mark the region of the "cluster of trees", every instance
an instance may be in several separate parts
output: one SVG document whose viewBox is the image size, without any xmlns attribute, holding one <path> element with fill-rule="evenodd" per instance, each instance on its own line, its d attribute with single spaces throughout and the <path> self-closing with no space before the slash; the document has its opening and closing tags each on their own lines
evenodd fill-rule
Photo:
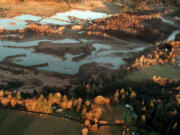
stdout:
<svg viewBox="0 0 180 135">
<path fill-rule="evenodd" d="M 161 85 L 165 85 L 169 83 L 177 83 L 178 81 L 178 79 L 172 79 L 170 80 L 166 77 L 163 78 L 159 76 L 157 77 L 155 74 L 152 79 L 153 81 Z"/>
<path fill-rule="evenodd" d="M 63 31 L 65 28 L 66 27 L 58 27 L 60 28 L 56 30 L 51 27 L 47 25 L 43 26 L 40 26 L 36 24 L 30 24 L 29 26 L 28 24 L 24 30 L 19 30 L 19 32 L 30 32 L 28 31 L 33 32 L 34 32 L 41 35 L 48 34 L 60 34 L 61 35 Z"/>
<path fill-rule="evenodd" d="M 9 106 L 15 107 L 17 103 L 18 104 L 22 104 L 21 100 L 21 96 L 20 92 L 16 92 L 16 91 L 12 93 L 8 91 L 5 91 L 1 90 L 0 93 L 0 103 L 4 106 L 11 105 Z"/>
<path fill-rule="evenodd" d="M 152 5 L 157 4 L 166 6 L 171 5 L 175 5 L 175 7 L 178 3 L 178 0 L 111 0 L 117 2 L 118 1 L 122 3 L 128 5 L 132 5 L 130 6 L 135 7 L 137 5 L 141 4 L 142 2 L 148 4 Z"/>
<path fill-rule="evenodd" d="M 172 41 L 168 43 L 158 43 L 157 42 L 156 47 L 157 45 L 156 50 L 154 50 L 152 54 L 148 54 L 147 56 L 142 55 L 140 58 L 136 58 L 136 59 L 133 65 L 131 66 L 139 69 L 146 67 L 147 67 L 151 65 L 162 64 L 170 63 L 174 63 L 175 61 L 174 56 L 175 58 L 175 54 L 176 42 Z"/>
<path fill-rule="evenodd" d="M 125 91 L 126 90 L 122 88 L 121 90 L 117 89 L 113 96 L 113 101 L 116 103 L 122 102 L 121 103 L 132 101 L 130 102 L 134 101 L 135 97 L 136 99 L 136 95 L 135 91 L 133 91 L 130 87 L 129 89 Z"/>
<path fill-rule="evenodd" d="M 141 116 L 138 123 L 140 127 L 149 128 L 148 126 L 150 126 L 154 128 L 155 130 L 165 134 L 174 134 L 178 132 L 178 124 L 179 126 L 178 118 L 179 120 L 178 111 L 178 106 L 176 102 L 172 101 L 167 102 L 160 99 L 152 99 L 149 101 L 144 101 L 137 103 L 136 107 L 140 110 L 137 111 L 139 117 L 140 116 Z M 162 131 L 161 129 L 167 129 Z"/>
<path fill-rule="evenodd" d="M 52 103 L 49 99 L 48 101 L 46 98 L 45 99 L 43 95 L 39 95 L 41 96 L 37 99 L 36 98 L 30 99 L 28 99 L 24 100 L 26 109 L 27 109 L 27 111 L 35 112 L 48 113 L 52 113 Z"/>
<path fill-rule="evenodd" d="M 104 98 L 103 96 L 99 96 L 95 97 L 94 102 L 93 104 L 93 102 L 89 100 L 83 101 L 83 99 L 81 98 L 74 99 L 76 98 L 67 99 L 69 98 L 65 95 L 62 96 L 60 92 L 56 92 L 55 94 L 49 93 L 47 97 L 41 94 L 39 97 L 25 98 L 22 97 L 20 92 L 18 91 L 13 91 L 13 92 L 1 90 L 0 93 L 0 103 L 2 106 L 13 107 L 19 107 L 17 106 L 26 107 L 24 108 L 28 111 L 35 112 L 47 113 L 51 113 L 53 112 L 52 107 L 52 105 L 58 105 L 63 108 L 66 109 L 72 109 L 77 112 L 81 113 L 84 118 L 84 119 L 93 120 L 96 118 L 98 120 L 100 117 L 102 113 L 102 110 L 98 107 L 101 105 L 108 104 L 110 103 L 110 99 L 108 98 Z M 91 114 L 93 115 L 88 115 Z"/>
<path fill-rule="evenodd" d="M 130 101 L 126 100 L 126 103 L 128 103 L 132 105 L 135 112 L 138 115 L 137 124 L 139 128 L 146 128 L 148 131 L 151 127 L 155 130 L 163 134 L 174 134 L 178 133 L 178 130 L 177 125 L 179 125 L 178 119 L 180 118 L 178 114 L 179 106 L 179 94 L 177 93 L 175 87 L 180 86 L 180 82 L 179 81 L 175 83 L 169 83 L 164 85 L 148 80 L 149 81 L 133 82 L 130 81 L 126 82 L 122 82 L 121 87 L 126 87 L 126 85 L 131 85 L 136 94 L 136 98 L 133 102 L 133 100 Z M 114 94 L 117 95 L 119 94 Z M 165 130 L 160 130 L 163 129 Z"/>
<path fill-rule="evenodd" d="M 15 91 L 11 92 L 2 90 L 0 92 L 0 104 L 5 107 L 9 107 L 21 109 L 33 112 L 50 113 L 52 113 L 52 102 L 49 100 L 43 97 L 45 96 L 41 95 L 40 94 L 39 98 L 34 98 L 28 99 L 30 98 L 26 99 L 22 98 L 21 93 L 19 91 Z"/>
<path fill-rule="evenodd" d="M 111 104 L 113 103 L 118 104 L 130 104 L 133 108 L 138 117 L 137 121 L 137 125 L 140 129 L 144 128 L 149 130 L 153 129 L 163 134 L 174 134 L 178 133 L 178 129 L 179 123 L 177 120 L 180 118 L 178 114 L 180 97 L 175 88 L 180 87 L 180 81 L 176 80 L 169 80 L 163 79 L 167 83 L 159 83 L 159 79 L 159 78 L 155 77 L 157 81 L 151 80 L 146 80 L 138 82 L 127 80 L 123 80 L 123 75 L 117 71 L 110 74 L 102 74 L 90 77 L 85 84 L 82 84 L 82 87 L 77 87 L 82 89 L 86 89 L 85 97 L 81 94 L 83 98 L 94 98 L 94 104 L 103 107 L 103 104 L 106 104 L 104 97 L 108 96 Z M 159 47 L 161 51 L 165 51 L 168 57 L 173 49 L 173 46 L 165 45 L 165 47 L 161 44 Z M 86 128 L 90 124 L 92 125 L 92 121 L 86 120 L 85 121 Z M 93 125 L 94 129 L 98 126 L 93 124 Z M 94 95 L 104 95 L 102 96 L 96 96 Z M 92 112 L 88 115 L 92 116 Z M 117 89 L 119 88 L 125 88 L 123 89 Z M 131 86 L 131 88 L 128 87 Z"/>
<path fill-rule="evenodd" d="M 135 35 L 140 34 L 138 33 L 144 29 L 144 25 L 142 25 L 142 22 L 146 20 L 151 20 L 155 18 L 161 18 L 161 17 L 160 13 L 157 13 L 149 15 L 138 15 L 127 13 L 123 13 L 118 16 L 116 16 L 109 18 L 105 20 L 96 20 L 94 24 L 89 26 L 88 27 L 89 31 L 88 35 L 89 34 L 93 33 L 93 31 L 103 31 L 103 33 L 107 33 L 106 34 L 105 36 L 109 36 L 107 34 L 112 35 L 115 36 L 116 36 L 118 31 L 120 33 L 123 32 L 129 34 Z M 102 35 L 100 34 L 96 32 L 97 34 Z M 113 33 L 114 32 L 116 33 Z"/>
<path fill-rule="evenodd" d="M 63 108 L 64 109 L 68 109 L 73 110 L 76 112 L 80 113 L 84 122 L 84 126 L 94 131 L 98 131 L 98 124 L 100 120 L 103 113 L 103 106 L 106 104 L 110 104 L 110 103 L 112 99 L 107 97 L 99 96 L 101 95 L 97 96 L 92 100 L 84 100 L 81 98 L 73 98 L 67 99 L 69 98 L 65 95 L 62 96 L 60 92 L 53 93 L 49 93 L 47 97 L 42 94 L 40 96 L 28 97 L 28 98 L 23 95 L 18 91 L 13 91 L 13 92 L 1 90 L 0 93 L 0 105 L 7 107 L 12 108 L 34 112 L 44 113 L 48 114 L 53 113 L 53 105 L 57 105 Z"/>
<path fill-rule="evenodd" d="M 134 110 L 139 117 L 138 118 L 137 123 L 140 128 L 149 128 L 147 127 L 159 128 L 170 127 L 163 133 L 173 133 L 177 131 L 178 123 L 177 119 L 178 119 L 177 111 L 178 107 L 179 96 L 174 97 L 170 96 L 166 89 L 158 93 L 160 88 L 168 86 L 164 86 L 157 84 L 148 83 L 139 84 L 135 83 L 135 84 L 127 82 L 129 83 L 123 83 L 123 84 L 120 88 L 129 86 L 131 84 L 132 88 L 119 89 L 115 90 L 113 94 L 108 95 L 108 97 L 101 95 L 92 97 L 88 97 L 88 94 L 83 98 L 68 98 L 67 94 L 62 95 L 60 92 L 50 93 L 46 95 L 42 95 L 34 97 L 25 97 L 24 95 L 17 91 L 12 92 L 0 90 L 0 104 L 3 106 L 13 107 L 17 108 L 17 109 L 21 107 L 29 111 L 44 113 L 53 113 L 52 106 L 57 105 L 65 109 L 70 109 L 80 113 L 82 118 L 84 122 L 84 126 L 87 127 L 83 130 L 86 134 L 88 132 L 88 128 L 94 131 L 98 131 L 98 124 L 103 121 L 100 120 L 103 114 L 103 109 L 104 105 L 109 104 L 130 104 L 133 106 Z M 93 76 L 85 86 L 84 90 L 89 94 L 94 91 L 102 92 L 99 87 L 99 77 Z M 167 120 L 171 122 L 168 125 Z M 157 97 L 151 98 L 156 95 Z M 161 121 L 157 121 L 160 119 L 161 117 Z M 97 93 L 93 94 L 97 95 Z"/>
<path fill-rule="evenodd" d="M 49 94 L 46 98 L 45 96 L 41 94 L 40 96 L 36 98 L 37 97 L 25 98 L 21 97 L 21 93 L 16 91 L 12 92 L 1 90 L 0 93 L 0 104 L 5 107 L 11 107 L 19 109 L 24 109 L 28 111 L 34 112 L 47 113 L 52 113 L 53 111 L 52 106 L 56 104 L 65 109 L 72 109 L 72 105 L 74 105 L 76 101 L 80 101 L 79 99 L 77 100 L 68 99 L 66 95 L 63 96 L 62 97 L 60 92 L 56 92 L 55 94 L 49 93 Z M 80 102 L 77 102 L 79 106 L 80 110 L 81 109 Z"/>
</svg>

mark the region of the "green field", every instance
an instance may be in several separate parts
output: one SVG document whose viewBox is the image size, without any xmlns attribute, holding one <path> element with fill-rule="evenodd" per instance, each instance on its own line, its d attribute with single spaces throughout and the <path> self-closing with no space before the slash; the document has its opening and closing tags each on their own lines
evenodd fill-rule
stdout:
<svg viewBox="0 0 180 135">
<path fill-rule="evenodd" d="M 103 117 L 102 119 L 104 120 L 112 123 L 116 121 L 114 120 L 126 120 L 127 116 L 130 117 L 132 113 L 130 110 L 123 105 L 111 105 L 104 107 Z M 101 127 L 98 132 L 99 134 L 104 135 L 118 135 L 122 134 L 123 128 L 121 127 L 115 126 L 111 126 L 113 127 Z"/>
<path fill-rule="evenodd" d="M 104 120 L 112 123 L 113 122 L 116 120 L 126 120 L 127 115 L 129 118 L 132 113 L 130 110 L 123 105 L 110 105 L 105 107 L 104 108 L 103 117 L 102 119 Z"/>
<path fill-rule="evenodd" d="M 0 135 L 80 135 L 81 133 L 82 126 L 80 123 L 67 119 L 61 117 L 53 116 L 46 115 L 40 116 L 37 114 L 30 113 L 13 110 L 4 109 L 0 109 Z M 113 105 L 109 106 L 105 106 L 104 109 L 102 120 L 105 120 L 111 123 L 112 123 L 116 120 L 126 120 L 127 115 L 130 118 L 133 113 L 127 108 L 123 105 Z M 117 135 L 121 134 L 123 130 L 122 127 L 114 126 L 110 127 L 101 127 L 98 131 L 97 133 L 96 133 L 89 131 L 88 135 Z M 154 132 L 148 133 L 150 132 L 143 131 L 145 135 L 159 135 Z M 133 131 L 137 128 L 135 127 L 131 127 L 130 130 Z"/>
<path fill-rule="evenodd" d="M 12 110 L 0 109 L 0 135 L 80 135 L 82 126 L 78 123 L 64 118 L 52 116 L 43 116 L 41 117 L 37 114 L 28 113 L 16 111 Z"/>
<path fill-rule="evenodd" d="M 126 76 L 126 79 L 134 80 L 138 81 L 144 79 L 152 79 L 152 78 L 154 75 L 162 77 L 166 77 L 170 79 L 180 79 L 180 68 L 172 66 L 173 65 L 156 65 L 154 66 L 146 67 L 146 68 L 130 73 Z"/>
<path fill-rule="evenodd" d="M 81 133 L 82 126 L 77 122 L 66 119 L 61 117 L 51 116 L 41 116 L 41 117 L 37 114 L 23 112 L 12 110 L 4 109 L 0 109 L 0 135 L 80 135 Z M 118 119 L 125 119 L 126 115 L 130 115 L 131 114 L 130 110 L 126 108 L 122 105 L 113 105 L 109 106 L 106 106 L 104 109 L 103 117 L 102 119 L 107 121 L 109 122 L 113 122 Z M 113 135 L 118 135 L 122 132 L 122 128 L 120 127 L 112 126 L 114 127 L 102 127 L 98 132 L 98 133 L 89 132 L 89 134 L 87 135 L 106 135 L 104 134 Z"/>
<path fill-rule="evenodd" d="M 112 123 L 116 120 L 122 120 L 126 121 L 127 117 L 129 118 L 133 118 L 131 117 L 136 113 L 134 113 L 127 108 L 123 105 L 112 105 L 104 107 L 103 117 L 102 119 Z M 121 135 L 123 130 L 122 127 L 114 126 L 110 127 L 101 127 L 98 132 L 98 135 Z M 147 131 L 142 129 L 141 132 L 143 132 L 144 135 L 159 135 L 158 133 L 153 131 L 154 130 L 150 131 Z M 130 126 L 130 132 L 126 134 L 129 135 L 131 135 L 132 131 L 138 130 L 136 126 Z"/>
</svg>

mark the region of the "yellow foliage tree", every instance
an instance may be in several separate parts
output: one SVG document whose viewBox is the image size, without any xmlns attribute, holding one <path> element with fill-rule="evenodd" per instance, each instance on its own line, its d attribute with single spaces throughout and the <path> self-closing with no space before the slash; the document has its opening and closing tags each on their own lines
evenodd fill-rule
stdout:
<svg viewBox="0 0 180 135">
<path fill-rule="evenodd" d="M 94 100 L 94 103 L 97 105 L 104 105 L 106 102 L 105 98 L 102 96 L 96 96 Z"/>
<path fill-rule="evenodd" d="M 118 103 L 119 103 L 119 90 L 116 90 L 115 94 L 114 92 L 114 101 Z"/>
<path fill-rule="evenodd" d="M 146 117 L 143 113 L 143 115 L 141 115 L 141 119 L 145 124 L 146 120 Z"/>
</svg>

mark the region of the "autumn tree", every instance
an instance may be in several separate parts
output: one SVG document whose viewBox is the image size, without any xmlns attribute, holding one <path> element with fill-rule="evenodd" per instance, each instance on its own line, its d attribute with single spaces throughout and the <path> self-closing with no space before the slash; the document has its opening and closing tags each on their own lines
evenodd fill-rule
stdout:
<svg viewBox="0 0 180 135">
<path fill-rule="evenodd" d="M 78 102 L 76 109 L 76 112 L 80 112 L 82 104 L 82 99 L 80 98 L 79 97 Z"/>
<path fill-rule="evenodd" d="M 86 100 L 85 105 L 88 107 L 90 107 L 91 103 L 89 100 Z"/>
<path fill-rule="evenodd" d="M 54 96 L 54 97 L 56 101 L 56 102 L 60 102 L 62 97 L 61 93 L 60 92 L 56 92 Z"/>
<path fill-rule="evenodd" d="M 94 100 L 94 103 L 97 105 L 104 105 L 106 102 L 105 98 L 102 96 L 96 96 Z"/>
<path fill-rule="evenodd" d="M 16 94 L 16 98 L 17 100 L 21 100 L 21 93 L 18 91 Z"/>
<path fill-rule="evenodd" d="M 83 107 L 81 114 L 83 116 L 86 114 L 87 110 L 87 108 L 85 107 Z"/>
<path fill-rule="evenodd" d="M 130 99 L 132 99 L 136 97 L 136 94 L 133 90 L 130 94 Z"/>
<path fill-rule="evenodd" d="M 1 88 L 0 93 L 0 97 L 3 97 L 4 96 L 4 92 Z"/>
<path fill-rule="evenodd" d="M 1 99 L 1 103 L 3 106 L 7 106 L 8 105 L 10 101 L 9 98 L 3 98 Z"/>
<path fill-rule="evenodd" d="M 62 99 L 62 102 L 67 102 L 68 100 L 67 96 L 65 94 Z"/>
<path fill-rule="evenodd" d="M 14 98 L 13 97 L 10 101 L 11 107 L 13 107 L 13 109 L 16 105 L 16 99 Z"/>
<path fill-rule="evenodd" d="M 91 92 L 91 85 L 90 84 L 86 84 L 86 92 L 89 93 Z"/>
<path fill-rule="evenodd" d="M 119 90 L 116 90 L 115 94 L 114 92 L 114 97 L 113 98 L 116 103 L 119 103 Z"/>
<path fill-rule="evenodd" d="M 82 132 L 82 135 L 87 135 L 88 133 L 88 128 L 83 128 L 81 132 Z"/>
</svg>

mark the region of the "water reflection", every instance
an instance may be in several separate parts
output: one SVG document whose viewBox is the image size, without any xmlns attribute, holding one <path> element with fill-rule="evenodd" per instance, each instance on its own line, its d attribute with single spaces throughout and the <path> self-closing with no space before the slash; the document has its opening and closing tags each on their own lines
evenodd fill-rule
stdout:
<svg viewBox="0 0 180 135">
<path fill-rule="evenodd" d="M 14 17 L 15 18 L 9 19 L 0 19 L 0 26 L 1 26 L 6 30 L 13 30 L 24 29 L 26 26 L 26 24 L 29 24 L 33 22 L 28 22 L 28 21 L 32 21 L 37 24 L 41 24 L 44 25 L 48 24 L 63 25 L 67 25 L 71 24 L 72 21 L 78 22 L 79 19 L 83 19 L 92 20 L 107 17 L 108 15 L 104 13 L 100 13 L 89 11 L 83 11 L 73 10 L 63 13 L 58 13 L 55 15 L 50 17 L 44 18 L 43 18 L 39 16 L 35 16 L 26 14 Z"/>
<path fill-rule="evenodd" d="M 70 11 L 63 13 L 58 13 L 54 16 L 53 16 L 50 18 L 58 19 L 66 21 L 70 21 L 72 20 L 68 17 L 75 17 L 81 19 L 85 19 L 92 20 L 102 18 L 107 17 L 107 14 L 103 13 L 101 13 L 90 11 L 84 11 L 72 10 L 74 11 Z"/>
<path fill-rule="evenodd" d="M 30 15 L 19 15 L 21 16 L 17 16 L 12 19 L 19 20 L 23 20 L 26 21 L 24 20 L 31 21 L 38 21 L 42 19 L 42 17 Z"/>
<path fill-rule="evenodd" d="M 74 55 L 66 53 L 64 57 L 64 58 L 57 57 L 50 55 L 49 55 L 42 53 L 34 53 L 34 49 L 33 48 L 29 49 L 17 48 L 8 48 L 3 46 L 5 45 L 14 46 L 19 46 L 23 47 L 32 46 L 38 45 L 40 41 L 41 42 L 50 41 L 54 43 L 77 43 L 81 42 L 73 39 L 65 39 L 63 40 L 54 40 L 56 41 L 48 40 L 38 40 L 26 42 L 22 43 L 21 41 L 20 43 L 9 41 L 0 41 L 0 60 L 2 61 L 5 57 L 13 55 L 24 54 L 27 56 L 23 57 L 19 57 L 14 59 L 14 62 L 21 65 L 28 66 L 37 65 L 39 64 L 48 63 L 48 66 L 42 67 L 38 69 L 62 73 L 65 74 L 74 74 L 78 73 L 80 66 L 81 66 L 87 63 L 94 63 L 94 62 L 101 66 L 105 66 L 111 69 L 117 69 L 122 65 L 124 64 L 123 57 L 124 56 L 116 56 L 112 54 L 119 52 L 123 53 L 136 52 L 143 50 L 145 48 L 138 48 L 127 50 L 114 50 L 110 45 L 106 45 L 98 43 L 93 43 L 92 45 L 95 49 L 89 56 L 81 60 L 77 61 L 73 61 L 73 59 L 79 57 L 84 54 Z M 86 42 L 89 40 L 82 40 L 82 39 L 80 40 Z"/>
<path fill-rule="evenodd" d="M 10 19 L 0 19 L 0 26 L 4 27 L 3 28 L 3 29 L 8 30 L 13 30 L 24 29 L 25 28 L 27 23 L 23 21 L 16 20 Z"/>
<path fill-rule="evenodd" d="M 51 42 L 55 44 L 59 44 L 57 43 L 62 44 L 73 44 L 80 43 L 80 41 L 74 39 L 66 38 L 65 39 L 57 40 L 47 40 L 49 39 L 36 40 L 25 42 L 18 42 L 10 41 L 0 40 L 0 45 L 6 46 L 19 47 L 29 47 L 36 46 L 41 42 Z"/>
</svg>

